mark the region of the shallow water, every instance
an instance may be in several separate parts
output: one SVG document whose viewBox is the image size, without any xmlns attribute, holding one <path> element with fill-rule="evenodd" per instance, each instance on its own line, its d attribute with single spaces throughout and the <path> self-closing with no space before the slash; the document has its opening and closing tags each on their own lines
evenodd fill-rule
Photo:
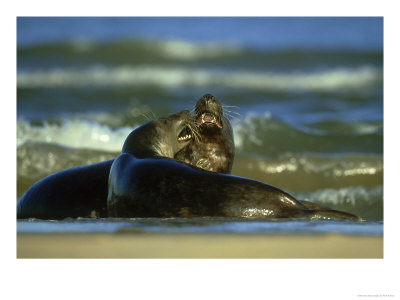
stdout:
<svg viewBox="0 0 400 300">
<path fill-rule="evenodd" d="M 369 234 L 383 234 L 383 41 L 382 18 L 183 18 L 77 18 L 18 18 L 17 77 L 17 199 L 34 183 L 47 175 L 66 168 L 103 161 L 117 156 L 128 133 L 149 119 L 194 107 L 196 100 L 206 93 L 211 93 L 225 105 L 225 110 L 233 125 L 236 149 L 233 174 L 263 181 L 290 192 L 296 197 L 359 215 L 368 221 L 364 223 L 330 222 L 219 220 L 210 219 L 192 220 L 138 220 L 17 221 L 18 232 L 36 231 L 110 231 L 132 229 L 163 231 L 171 230 L 255 232 L 306 232 L 311 233 L 333 231 Z"/>
<path fill-rule="evenodd" d="M 278 219 L 267 221 L 260 219 L 251 220 L 239 218 L 226 218 L 205 217 L 201 218 L 139 218 L 123 219 L 119 218 L 93 219 L 68 219 L 60 221 L 31 219 L 27 220 L 19 220 L 17 223 L 17 233 L 100 233 L 129 233 L 133 234 L 140 233 L 224 233 L 257 234 L 321 234 L 332 233 L 366 235 L 383 235 L 383 222 L 377 222 L 323 221 L 302 221 L 297 219 L 281 220 Z"/>
</svg>

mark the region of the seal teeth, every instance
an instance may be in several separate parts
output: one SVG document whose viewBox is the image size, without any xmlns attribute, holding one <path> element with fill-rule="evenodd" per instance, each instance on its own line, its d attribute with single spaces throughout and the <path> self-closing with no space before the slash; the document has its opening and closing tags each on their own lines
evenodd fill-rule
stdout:
<svg viewBox="0 0 400 300">
<path fill-rule="evenodd" d="M 178 138 L 178 141 L 184 141 L 188 140 L 192 138 L 192 135 L 188 134 L 184 136 Z"/>
<path fill-rule="evenodd" d="M 215 123 L 216 123 L 216 120 L 215 115 L 207 113 L 203 113 L 201 117 L 202 117 L 202 123 L 208 122 Z"/>
<path fill-rule="evenodd" d="M 220 121 L 215 114 L 207 112 L 205 112 L 198 117 L 197 121 L 197 125 L 200 126 L 203 124 L 208 123 L 215 124 L 217 127 L 222 128 Z"/>
<path fill-rule="evenodd" d="M 179 134 L 177 138 L 178 141 L 181 142 L 183 142 L 192 139 L 193 136 L 189 125 L 182 129 L 182 130 Z"/>
</svg>

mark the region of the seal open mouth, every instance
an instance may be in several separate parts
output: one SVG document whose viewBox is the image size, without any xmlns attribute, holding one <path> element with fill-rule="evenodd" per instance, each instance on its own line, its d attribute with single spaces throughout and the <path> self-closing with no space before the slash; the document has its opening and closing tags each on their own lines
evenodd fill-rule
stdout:
<svg viewBox="0 0 400 300">
<path fill-rule="evenodd" d="M 197 119 L 197 125 L 200 126 L 203 124 L 215 124 L 217 127 L 222 128 L 222 126 L 220 120 L 217 116 L 212 113 L 207 112 L 203 112 Z"/>
<path fill-rule="evenodd" d="M 185 142 L 189 140 L 193 137 L 192 134 L 192 132 L 188 126 L 187 126 L 182 129 L 183 130 L 179 133 L 178 137 L 178 141 L 181 142 Z"/>
</svg>

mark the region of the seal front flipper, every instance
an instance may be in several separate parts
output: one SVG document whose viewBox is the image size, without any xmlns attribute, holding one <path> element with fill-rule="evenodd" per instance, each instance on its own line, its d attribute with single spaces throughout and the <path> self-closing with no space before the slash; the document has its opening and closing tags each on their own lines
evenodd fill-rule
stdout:
<svg viewBox="0 0 400 300">
<path fill-rule="evenodd" d="M 208 159 L 207 159 L 202 158 L 200 159 L 196 162 L 196 167 L 197 167 L 204 170 L 209 171 L 213 171 L 213 167 L 211 163 Z"/>
</svg>

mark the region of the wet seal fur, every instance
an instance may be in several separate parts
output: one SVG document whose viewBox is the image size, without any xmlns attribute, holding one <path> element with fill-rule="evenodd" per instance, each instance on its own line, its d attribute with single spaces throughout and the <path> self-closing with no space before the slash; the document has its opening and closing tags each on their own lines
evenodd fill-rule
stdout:
<svg viewBox="0 0 400 300">
<path fill-rule="evenodd" d="M 230 174 L 234 159 L 234 141 L 232 127 L 228 119 L 224 116 L 222 107 L 215 97 L 209 94 L 207 94 L 197 101 L 195 108 L 195 120 L 199 133 L 199 137 L 195 142 L 191 143 L 176 154 L 175 159 L 208 171 Z"/>
<path fill-rule="evenodd" d="M 301 202 L 286 192 L 280 189 L 262 182 L 236 176 L 208 171 L 165 157 L 151 157 L 152 149 L 149 143 L 142 143 L 139 136 L 138 140 L 133 135 L 129 137 L 129 145 L 140 145 L 141 153 L 145 154 L 139 156 L 124 146 L 121 155 L 115 159 L 111 167 L 108 188 L 107 205 L 109 216 L 114 217 L 192 217 L 211 216 L 265 218 L 296 218 L 319 219 L 337 219 L 359 221 L 363 219 L 349 213 L 329 209 L 307 201 Z M 203 153 L 212 153 L 212 148 L 200 147 L 185 153 L 185 148 L 179 149 L 173 148 L 172 151 L 177 150 L 183 161 L 190 162 L 198 166 L 207 166 L 207 164 L 198 164 Z M 198 117 L 205 117 L 209 126 L 215 126 L 220 129 L 224 127 L 214 117 L 221 114 L 207 115 L 203 116 L 203 111 L 210 113 L 207 109 L 198 109 L 196 122 L 200 128 L 205 122 L 199 121 Z M 217 160 L 227 154 L 211 157 L 209 164 L 216 164 L 229 174 L 231 166 L 228 160 Z M 204 107 L 201 102 L 214 103 L 214 108 L 218 106 L 211 95 L 205 95 L 198 103 L 200 108 Z M 212 138 L 199 142 L 205 145 L 212 144 Z M 217 142 L 218 147 L 222 144 Z"/>
<path fill-rule="evenodd" d="M 60 171 L 46 177 L 33 184 L 17 202 L 17 219 L 25 218 L 58 219 L 82 217 L 107 217 L 107 200 L 109 172 L 114 159 L 86 166 L 81 166 Z M 141 158 L 151 156 L 163 156 L 173 158 L 176 153 L 192 141 L 193 135 L 191 128 L 195 126 L 188 111 L 183 111 L 158 120 L 149 121 L 131 132 L 124 144 L 123 151 Z M 138 143 L 131 143 L 132 139 Z"/>
</svg>

